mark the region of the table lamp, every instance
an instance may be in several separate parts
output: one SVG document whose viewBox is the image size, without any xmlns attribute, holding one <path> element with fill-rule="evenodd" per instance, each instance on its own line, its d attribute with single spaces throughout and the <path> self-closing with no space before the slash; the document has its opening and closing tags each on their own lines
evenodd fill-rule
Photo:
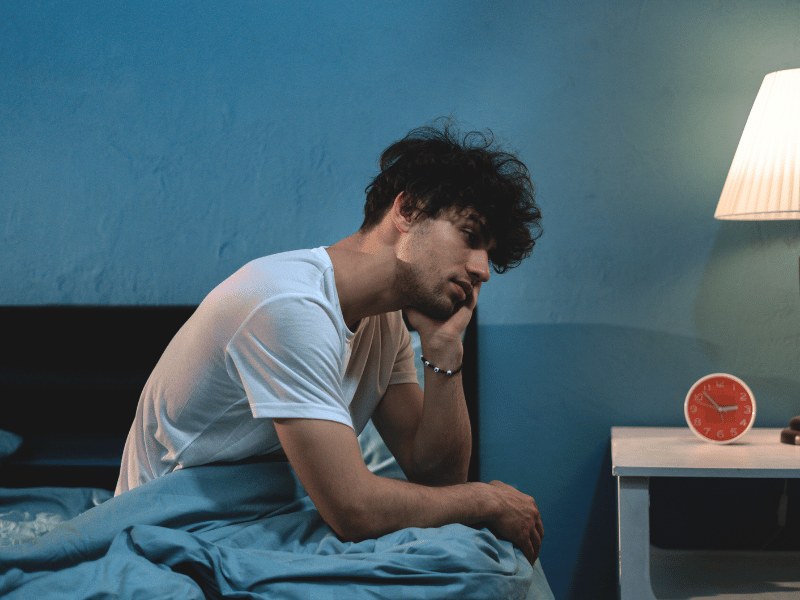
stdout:
<svg viewBox="0 0 800 600">
<path fill-rule="evenodd" d="M 718 219 L 747 220 L 779 220 L 800 219 L 800 68 L 769 73 L 765 76 L 750 113 L 736 151 L 714 216 Z M 800 445 L 800 416 L 791 419 L 790 427 L 781 431 L 781 442 Z"/>
</svg>

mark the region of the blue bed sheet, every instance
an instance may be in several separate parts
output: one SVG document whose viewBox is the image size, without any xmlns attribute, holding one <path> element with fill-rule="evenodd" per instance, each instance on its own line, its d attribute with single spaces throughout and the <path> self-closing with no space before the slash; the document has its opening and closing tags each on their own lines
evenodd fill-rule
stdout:
<svg viewBox="0 0 800 600">
<path fill-rule="evenodd" d="M 37 488 L 30 490 L 0 490 L 0 513 L 18 515 L 63 515 L 74 518 L 45 520 L 45 533 L 8 538 L 17 542 L 0 548 L 0 596 L 9 600 L 83 598 L 174 598 L 183 600 L 213 598 L 286 599 L 466 598 L 550 600 L 552 595 L 538 561 L 532 569 L 520 552 L 488 532 L 456 524 L 430 529 L 409 528 L 375 539 L 357 543 L 342 543 L 322 519 L 306 495 L 298 497 L 293 473 L 286 463 L 256 463 L 232 465 L 211 465 L 177 471 L 112 499 L 102 491 Z"/>
</svg>

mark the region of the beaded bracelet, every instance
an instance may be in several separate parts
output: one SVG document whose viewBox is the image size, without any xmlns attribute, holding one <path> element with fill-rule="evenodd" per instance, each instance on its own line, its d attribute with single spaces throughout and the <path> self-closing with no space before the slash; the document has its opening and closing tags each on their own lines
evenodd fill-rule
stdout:
<svg viewBox="0 0 800 600">
<path fill-rule="evenodd" d="M 435 373 L 440 373 L 451 376 L 456 374 L 460 372 L 463 368 L 463 364 L 454 370 L 444 370 L 440 368 L 433 365 L 428 361 L 421 355 L 420 357 L 425 366 L 432 368 Z"/>
</svg>

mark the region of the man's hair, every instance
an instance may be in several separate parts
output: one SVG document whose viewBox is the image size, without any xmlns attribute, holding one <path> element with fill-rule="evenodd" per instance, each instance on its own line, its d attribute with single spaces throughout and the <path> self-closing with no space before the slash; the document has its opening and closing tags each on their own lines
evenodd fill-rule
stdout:
<svg viewBox="0 0 800 600">
<path fill-rule="evenodd" d="M 456 124 L 451 119 L 439 119 L 429 125 L 415 129 L 385 150 L 380 157 L 380 172 L 366 188 L 365 217 L 360 231 L 368 231 L 380 222 L 398 194 L 405 193 L 410 201 L 402 206 L 403 215 L 410 216 L 418 211 L 433 219 L 449 209 L 474 212 L 478 218 L 485 220 L 485 233 L 496 242 L 496 247 L 489 252 L 489 259 L 495 271 L 501 273 L 520 264 L 523 259 L 528 257 L 542 232 L 540 210 L 535 201 L 535 190 L 526 167 L 515 155 L 496 147 L 492 133 L 474 131 L 461 135 Z"/>
</svg>

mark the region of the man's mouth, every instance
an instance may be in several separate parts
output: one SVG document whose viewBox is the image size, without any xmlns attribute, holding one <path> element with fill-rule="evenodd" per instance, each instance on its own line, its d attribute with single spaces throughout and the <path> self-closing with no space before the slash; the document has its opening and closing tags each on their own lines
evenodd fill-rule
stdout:
<svg viewBox="0 0 800 600">
<path fill-rule="evenodd" d="M 463 301 L 467 300 L 471 296 L 473 287 L 469 283 L 463 282 L 455 282 L 458 287 L 460 288 L 463 293 L 463 298 L 460 299 Z"/>
</svg>

